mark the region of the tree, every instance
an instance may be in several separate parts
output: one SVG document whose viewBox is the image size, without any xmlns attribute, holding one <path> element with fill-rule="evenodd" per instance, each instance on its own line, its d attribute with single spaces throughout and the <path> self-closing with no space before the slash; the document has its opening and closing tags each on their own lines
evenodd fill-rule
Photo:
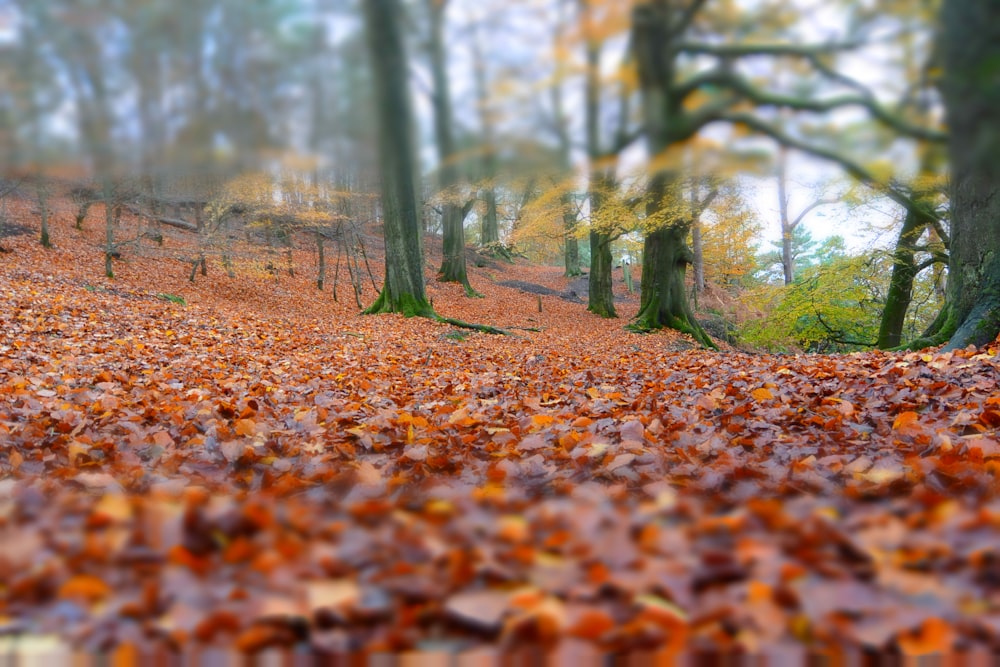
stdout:
<svg viewBox="0 0 1000 667">
<path fill-rule="evenodd" d="M 995 0 L 945 0 L 941 12 L 940 47 L 943 55 L 944 75 L 940 87 L 945 102 L 950 136 L 952 237 L 951 241 L 947 300 L 941 314 L 929 332 L 929 343 L 947 340 L 949 349 L 990 343 L 1000 332 L 1000 156 L 1000 126 L 995 115 L 1000 101 L 1000 4 Z"/>
<path fill-rule="evenodd" d="M 591 225 L 589 235 L 590 261 L 588 311 L 606 318 L 618 317 L 614 305 L 612 279 L 613 260 L 611 244 L 621 233 L 616 224 L 601 224 L 601 218 L 608 218 L 601 211 L 617 189 L 615 170 L 618 156 L 630 141 L 623 130 L 627 121 L 627 112 L 623 110 L 619 119 L 620 127 L 610 147 L 605 148 L 601 136 L 602 97 L 601 90 L 601 62 L 602 40 L 598 18 L 600 8 L 595 0 L 578 0 L 585 48 L 586 65 L 584 102 L 587 152 L 589 160 L 589 198 Z M 628 91 L 622 90 L 623 108 L 628 98 Z"/>
<path fill-rule="evenodd" d="M 715 345 L 695 320 L 685 292 L 684 277 L 686 266 L 693 261 L 693 255 L 686 243 L 692 220 L 671 215 L 667 223 L 657 223 L 647 234 L 644 241 L 640 309 L 632 326 L 635 330 L 648 330 L 668 326 L 689 334 L 704 345 L 711 347 Z M 639 4 L 633 12 L 632 44 L 637 66 L 643 103 L 643 118 L 649 154 L 660 157 L 672 144 L 694 135 L 680 136 L 669 121 L 676 110 L 677 100 L 671 88 L 674 84 L 675 64 L 671 59 L 674 24 L 666 2 Z M 651 173 L 646 211 L 647 218 L 656 219 L 670 206 L 667 198 L 676 193 L 676 174 L 660 168 Z M 693 3 L 695 9 L 700 3 Z"/>
<path fill-rule="evenodd" d="M 378 137 L 382 211 L 386 247 L 385 256 L 385 276 L 382 291 L 365 313 L 399 312 L 407 316 L 433 316 L 433 310 L 425 296 L 419 207 L 416 185 L 414 146 L 412 134 L 413 120 L 408 84 L 408 63 L 400 24 L 402 9 L 398 0 L 367 0 L 363 3 L 369 54 L 371 58 L 379 133 Z"/>
<path fill-rule="evenodd" d="M 793 251 L 793 239 L 796 232 L 807 215 L 817 208 L 826 205 L 836 203 L 836 200 L 823 198 L 815 200 L 800 211 L 794 219 L 790 219 L 789 208 L 789 196 L 787 192 L 787 157 L 788 149 L 784 146 L 779 146 L 777 164 L 777 177 L 779 204 L 779 218 L 781 229 L 780 261 L 782 266 L 784 283 L 786 286 L 792 284 L 795 274 L 795 262 L 796 258 Z"/>
<path fill-rule="evenodd" d="M 726 181 L 716 185 L 717 196 L 713 198 L 705 215 L 696 218 L 696 226 L 692 228 L 692 237 L 695 229 L 701 228 L 703 260 L 702 278 L 724 287 L 744 285 L 757 267 L 756 240 L 761 230 L 760 222 L 739 184 L 733 181 Z"/>
<path fill-rule="evenodd" d="M 448 191 L 455 187 L 459 181 L 454 144 L 450 88 L 448 78 L 444 36 L 445 14 L 449 0 L 426 0 L 426 10 L 430 19 L 430 38 L 428 43 L 433 84 L 432 101 L 435 135 L 440 165 L 438 169 L 441 190 Z M 454 282 L 462 285 L 467 296 L 478 296 L 468 281 L 466 263 L 464 225 L 465 208 L 450 197 L 443 203 L 443 261 L 437 278 L 443 282 Z M 495 198 L 493 212 L 495 216 Z"/>
<path fill-rule="evenodd" d="M 413 136 L 413 117 L 408 84 L 408 63 L 401 27 L 402 9 L 398 0 L 367 0 L 363 3 L 368 50 L 371 60 L 377 115 L 382 210 L 385 244 L 385 276 L 382 290 L 374 303 L 365 310 L 365 314 L 392 313 L 425 317 L 457 326 L 494 334 L 507 334 L 504 330 L 484 325 L 472 324 L 438 315 L 426 298 L 423 277 L 423 262 Z"/>
<path fill-rule="evenodd" d="M 859 48 L 864 43 L 856 37 L 819 44 L 802 44 L 800 35 L 790 34 L 781 22 L 767 22 L 765 14 L 745 15 L 741 12 L 770 12 L 769 4 L 742 8 L 733 3 L 708 3 L 703 0 L 690 0 L 686 3 L 646 0 L 633 7 L 632 45 L 643 101 L 643 118 L 648 150 L 654 161 L 650 182 L 650 214 L 666 214 L 662 226 L 646 235 L 641 306 L 631 328 L 642 331 L 668 326 L 687 332 L 706 345 L 711 343 L 692 315 L 683 287 L 686 267 L 692 256 L 685 243 L 690 223 L 664 199 L 675 189 L 678 168 L 670 166 L 670 151 L 682 145 L 712 123 L 728 123 L 737 136 L 752 133 L 767 136 L 784 145 L 833 162 L 861 181 L 882 187 L 877 178 L 842 149 L 783 130 L 768 110 L 783 110 L 824 114 L 848 107 L 860 107 L 882 124 L 912 136 L 941 140 L 942 133 L 908 123 L 885 107 L 866 86 L 840 73 L 831 65 L 838 53 Z M 825 82 L 822 91 L 837 90 L 836 94 L 820 96 L 801 93 L 816 86 L 801 87 L 771 79 L 767 88 L 740 62 L 748 58 L 795 61 L 801 80 Z M 733 31 L 734 23 L 745 27 L 737 31 L 737 40 L 706 40 L 713 33 Z M 887 192 L 895 201 L 913 203 L 902 192 Z M 863 34 L 858 25 L 853 32 Z M 759 74 L 759 64 L 752 71 Z"/>
<path fill-rule="evenodd" d="M 910 207 L 906 209 L 893 251 L 890 284 L 880 322 L 877 343 L 878 349 L 891 349 L 899 346 L 903 341 L 903 327 L 913 296 L 914 282 L 920 273 L 933 265 L 947 261 L 945 250 L 946 239 L 942 239 L 943 230 L 926 211 L 933 208 L 933 190 L 921 189 L 919 185 L 911 190 L 910 196 L 916 202 L 924 204 L 926 208 Z M 927 164 L 926 157 L 921 160 L 921 171 L 926 173 Z M 918 255 L 921 251 L 926 258 L 918 262 Z"/>
</svg>

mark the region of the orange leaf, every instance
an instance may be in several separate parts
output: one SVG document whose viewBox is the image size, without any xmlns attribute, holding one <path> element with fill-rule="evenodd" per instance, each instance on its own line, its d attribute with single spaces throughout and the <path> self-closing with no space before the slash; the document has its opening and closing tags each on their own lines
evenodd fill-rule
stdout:
<svg viewBox="0 0 1000 667">
<path fill-rule="evenodd" d="M 772 393 L 769 389 L 763 387 L 752 391 L 751 395 L 756 401 L 761 402 L 767 400 L 773 399 L 774 397 Z"/>
<path fill-rule="evenodd" d="M 92 603 L 99 601 L 110 594 L 111 588 L 101 579 L 95 576 L 89 575 L 76 575 L 63 583 L 59 590 L 58 595 L 61 598 L 81 598 Z"/>
<path fill-rule="evenodd" d="M 234 430 L 238 435 L 247 436 L 251 436 L 255 433 L 256 427 L 256 422 L 252 419 L 238 419 L 234 425 Z"/>
<path fill-rule="evenodd" d="M 929 618 L 922 625 L 919 631 L 913 634 L 899 637 L 898 642 L 904 655 L 946 655 L 950 653 L 955 639 L 955 633 L 947 622 L 938 618 Z"/>
<path fill-rule="evenodd" d="M 917 421 L 919 416 L 916 412 L 911 411 L 907 411 L 899 414 L 895 419 L 893 423 L 893 430 L 901 430 L 912 425 Z"/>
<path fill-rule="evenodd" d="M 606 613 L 599 610 L 587 610 L 580 615 L 576 622 L 570 629 L 569 634 L 575 637 L 592 641 L 598 639 L 615 627 L 615 621 Z"/>
<path fill-rule="evenodd" d="M 552 424 L 555 420 L 552 416 L 544 414 L 537 414 L 532 416 L 531 421 L 534 426 L 539 427 L 543 427 Z"/>
</svg>

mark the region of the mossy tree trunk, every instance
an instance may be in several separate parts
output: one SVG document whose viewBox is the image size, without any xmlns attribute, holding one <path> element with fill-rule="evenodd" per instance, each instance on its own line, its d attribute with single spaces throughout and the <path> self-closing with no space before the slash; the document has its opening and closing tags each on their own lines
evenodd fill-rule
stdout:
<svg viewBox="0 0 1000 667">
<path fill-rule="evenodd" d="M 612 275 L 613 261 L 611 245 L 613 238 L 600 216 L 606 196 L 614 191 L 616 185 L 614 173 L 607 163 L 607 158 L 602 149 L 600 131 L 601 108 L 600 67 L 601 44 L 595 39 L 589 39 L 586 44 L 585 55 L 587 65 L 584 102 L 587 150 L 590 163 L 589 194 L 591 229 L 589 236 L 591 259 L 589 279 L 588 311 L 606 318 L 618 317 L 614 307 Z M 579 0 L 581 11 L 588 13 L 591 9 L 591 0 Z"/>
<path fill-rule="evenodd" d="M 703 345 L 714 348 L 714 344 L 697 323 L 691 310 L 685 288 L 686 267 L 694 257 L 684 241 L 688 231 L 685 224 L 664 226 L 648 234 L 645 240 L 644 247 L 640 310 L 630 327 L 638 331 L 647 331 L 665 327 L 673 328 L 690 335 Z"/>
<path fill-rule="evenodd" d="M 923 267 L 917 266 L 916 257 L 919 239 L 930 222 L 919 211 L 911 209 L 907 212 L 894 249 L 891 277 L 881 318 L 877 341 L 877 346 L 880 350 L 898 347 L 902 342 L 902 334 L 906 316 L 912 299 L 913 284 L 917 275 Z"/>
<path fill-rule="evenodd" d="M 575 230 L 577 223 L 577 217 L 575 213 L 568 210 L 563 215 L 563 219 L 566 236 L 564 242 L 564 260 L 565 270 L 564 275 L 567 277 L 576 277 L 581 275 L 580 261 L 579 242 L 575 234 Z M 563 206 L 569 206 L 570 202 L 566 201 Z"/>
<path fill-rule="evenodd" d="M 995 0 L 945 0 L 941 13 L 941 44 L 944 63 L 944 75 L 941 87 L 947 110 L 947 123 L 950 132 L 949 149 L 952 175 L 951 196 L 952 233 L 946 311 L 951 310 L 936 336 L 949 335 L 948 349 L 962 348 L 968 345 L 984 345 L 994 340 L 1000 332 L 1000 125 L 997 121 L 997 110 L 1000 105 L 1000 4 Z"/>
<path fill-rule="evenodd" d="M 401 29 L 402 9 L 398 0 L 364 0 L 364 8 L 368 48 L 372 64 L 379 132 L 379 163 L 381 175 L 381 197 L 385 242 L 385 277 L 382 291 L 365 313 L 399 312 L 409 316 L 433 316 L 433 310 L 427 300 L 424 289 L 419 210 L 414 171 L 413 117 L 408 87 L 408 66 Z"/>
<path fill-rule="evenodd" d="M 704 265 L 704 252 L 701 219 L 697 219 L 692 222 L 691 230 L 693 275 L 694 287 L 696 295 L 702 293 L 705 289 L 706 285 Z"/>
<path fill-rule="evenodd" d="M 432 95 L 435 135 L 438 150 L 440 187 L 445 192 L 446 198 L 443 210 L 443 259 L 437 280 L 444 282 L 460 283 L 470 297 L 476 295 L 469 282 L 466 263 L 464 224 L 465 213 L 461 204 L 455 202 L 453 189 L 458 183 L 459 177 L 452 133 L 452 119 L 451 100 L 444 41 L 444 25 L 447 0 L 426 0 L 426 9 L 430 17 L 431 29 L 429 47 L 433 85 Z"/>
<path fill-rule="evenodd" d="M 488 246 L 499 244 L 500 240 L 499 231 L 499 220 L 496 191 L 491 181 L 483 190 L 484 209 L 481 232 L 481 245 Z M 484 169 L 488 179 L 494 179 L 496 172 L 496 157 L 489 153 L 484 159 Z"/>
<path fill-rule="evenodd" d="M 607 234 L 603 234 L 597 231 L 591 231 L 589 237 L 591 256 L 591 261 L 589 277 L 589 285 L 588 311 L 605 318 L 616 318 L 617 314 L 614 306 L 612 277 L 613 259 L 611 249 L 611 239 Z"/>
<path fill-rule="evenodd" d="M 578 222 L 578 213 L 574 205 L 573 194 L 568 192 L 562 197 L 561 203 L 563 210 L 563 225 L 565 233 L 564 246 L 565 277 L 574 277 L 582 275 L 580 263 L 579 241 L 576 235 L 576 229 Z M 572 173 L 572 147 L 570 135 L 568 118 L 564 111 L 561 83 L 557 79 L 552 86 L 551 93 L 555 124 L 559 143 L 559 158 L 561 174 L 566 175 Z"/>
<path fill-rule="evenodd" d="M 675 35 L 671 26 L 669 8 L 665 5 L 639 5 L 633 10 L 632 45 L 638 71 L 646 138 L 651 156 L 660 156 L 667 148 L 688 138 L 693 130 L 687 126 L 680 100 L 672 94 L 675 76 L 672 39 Z M 686 267 L 694 260 L 686 241 L 691 221 L 669 216 L 644 238 L 640 309 L 630 328 L 639 332 L 668 327 L 687 333 L 707 347 L 716 347 L 694 317 L 685 288 Z M 651 175 L 647 196 L 647 218 L 651 220 L 662 219 L 667 196 L 676 176 L 670 172 L 660 171 Z"/>
</svg>

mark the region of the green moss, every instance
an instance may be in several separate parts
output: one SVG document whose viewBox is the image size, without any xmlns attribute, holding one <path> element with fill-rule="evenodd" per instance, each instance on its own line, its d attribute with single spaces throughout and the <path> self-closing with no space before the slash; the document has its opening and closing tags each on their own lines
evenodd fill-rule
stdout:
<svg viewBox="0 0 1000 667">
<path fill-rule="evenodd" d="M 419 316 L 432 318 L 436 316 L 433 309 L 427 301 L 406 293 L 399 295 L 393 299 L 388 295 L 387 290 L 383 289 L 374 303 L 362 312 L 366 314 L 399 313 L 407 317 Z"/>
<path fill-rule="evenodd" d="M 670 328 L 690 336 L 707 349 L 718 350 L 719 348 L 699 325 L 694 325 L 678 317 L 673 317 L 667 324 L 659 324 L 652 317 L 644 316 L 640 313 L 633 322 L 625 326 L 626 330 L 634 333 L 645 334 L 664 328 Z"/>
<path fill-rule="evenodd" d="M 155 296 L 162 300 L 181 305 L 186 305 L 186 302 L 184 298 L 176 295 L 164 293 L 159 293 Z"/>
<path fill-rule="evenodd" d="M 931 347 L 936 347 L 947 342 L 958 329 L 959 324 L 952 304 L 946 303 L 941 312 L 922 337 L 916 339 L 891 349 L 891 351 L 899 351 L 916 350 Z"/>
</svg>

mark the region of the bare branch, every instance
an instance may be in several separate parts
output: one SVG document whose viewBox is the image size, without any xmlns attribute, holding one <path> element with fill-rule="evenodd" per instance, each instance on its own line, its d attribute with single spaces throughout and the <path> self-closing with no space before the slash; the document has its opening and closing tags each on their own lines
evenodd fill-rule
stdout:
<svg viewBox="0 0 1000 667">
<path fill-rule="evenodd" d="M 682 43 L 677 47 L 677 51 L 684 53 L 715 56 L 721 58 L 735 58 L 751 56 L 772 56 L 809 57 L 813 56 L 854 50 L 866 44 L 862 41 L 848 41 L 844 42 L 831 42 L 823 44 L 806 45 L 796 44 L 726 44 Z"/>
<path fill-rule="evenodd" d="M 914 200 L 898 188 L 880 181 L 866 168 L 842 154 L 831 149 L 811 144 L 793 137 L 767 122 L 750 114 L 742 113 L 722 114 L 718 120 L 735 124 L 741 124 L 761 134 L 768 136 L 783 145 L 840 165 L 846 172 L 858 180 L 882 192 L 889 198 L 905 208 L 925 217 L 930 221 L 938 220 L 938 214 L 926 205 Z"/>
<path fill-rule="evenodd" d="M 793 229 L 798 226 L 807 214 L 820 206 L 834 204 L 838 203 L 838 200 L 834 199 L 821 199 L 813 202 L 799 213 L 795 220 L 791 222 L 789 226 Z"/>
<path fill-rule="evenodd" d="M 913 126 L 890 112 L 881 105 L 867 89 L 858 95 L 848 94 L 822 99 L 809 99 L 797 96 L 779 94 L 758 89 L 745 79 L 731 72 L 715 69 L 710 76 L 706 75 L 685 85 L 685 89 L 691 90 L 691 83 L 710 83 L 724 87 L 759 106 L 767 106 L 790 109 L 800 111 L 827 112 L 846 107 L 857 106 L 863 107 L 877 120 L 901 134 L 933 142 L 945 142 L 948 134 L 929 128 Z"/>
</svg>

